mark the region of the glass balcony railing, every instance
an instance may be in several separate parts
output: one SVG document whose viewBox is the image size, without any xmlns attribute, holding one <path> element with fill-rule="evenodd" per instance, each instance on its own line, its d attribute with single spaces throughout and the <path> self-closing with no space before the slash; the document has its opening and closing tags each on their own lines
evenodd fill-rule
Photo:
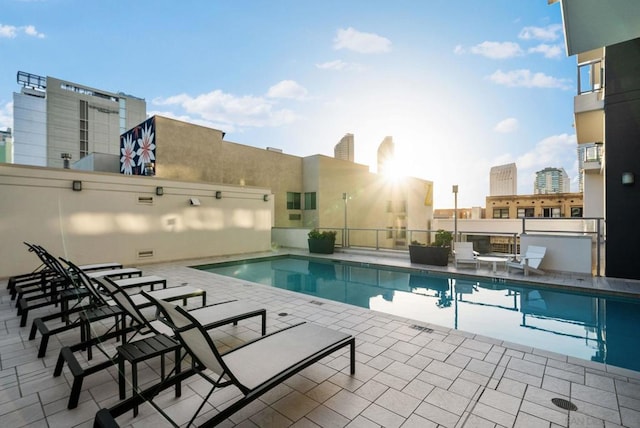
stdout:
<svg viewBox="0 0 640 428">
<path fill-rule="evenodd" d="M 579 95 L 596 92 L 602 90 L 604 86 L 604 66 L 603 59 L 601 58 L 581 63 L 578 64 L 577 89 Z"/>
</svg>

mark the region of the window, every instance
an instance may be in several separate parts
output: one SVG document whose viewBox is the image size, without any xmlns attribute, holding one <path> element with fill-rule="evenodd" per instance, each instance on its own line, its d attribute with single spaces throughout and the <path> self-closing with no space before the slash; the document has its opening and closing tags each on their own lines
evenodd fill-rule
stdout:
<svg viewBox="0 0 640 428">
<path fill-rule="evenodd" d="M 543 208 L 543 217 L 550 217 L 557 218 L 561 217 L 561 212 L 560 207 L 553 207 L 549 208 Z"/>
<path fill-rule="evenodd" d="M 571 217 L 583 217 L 583 207 L 571 207 Z"/>
<path fill-rule="evenodd" d="M 293 192 L 287 192 L 287 209 L 301 209 L 301 193 Z"/>
<path fill-rule="evenodd" d="M 315 210 L 316 208 L 316 192 L 305 192 L 304 209 L 307 210 Z"/>
<path fill-rule="evenodd" d="M 80 134 L 79 138 L 80 144 L 80 158 L 86 157 L 89 153 L 89 145 L 88 136 L 89 132 L 88 119 L 88 102 L 80 99 L 80 107 L 79 111 L 80 115 L 80 124 L 79 122 Z"/>
<path fill-rule="evenodd" d="M 530 217 L 534 217 L 534 208 L 530 207 L 528 208 L 518 208 L 517 213 L 517 217 L 519 218 Z"/>
<path fill-rule="evenodd" d="M 393 212 L 392 203 L 392 201 L 388 200 L 386 202 L 386 212 L 389 213 Z"/>
<path fill-rule="evenodd" d="M 509 218 L 509 208 L 494 208 L 493 211 L 493 217 L 494 219 L 499 218 Z"/>
</svg>

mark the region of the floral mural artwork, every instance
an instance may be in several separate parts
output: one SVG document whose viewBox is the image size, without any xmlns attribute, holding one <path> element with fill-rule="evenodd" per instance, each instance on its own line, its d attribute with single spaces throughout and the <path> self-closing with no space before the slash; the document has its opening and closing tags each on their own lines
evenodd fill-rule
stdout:
<svg viewBox="0 0 640 428">
<path fill-rule="evenodd" d="M 142 130 L 142 137 L 137 140 L 138 146 L 137 152 L 138 158 L 137 165 L 144 167 L 145 164 L 155 161 L 155 145 L 153 141 L 154 137 L 153 127 L 148 128 L 145 122 L 144 128 Z"/>
<path fill-rule="evenodd" d="M 120 136 L 120 150 L 121 154 L 120 163 L 120 172 L 126 175 L 155 175 L 155 151 L 156 147 L 154 139 L 155 137 L 155 117 L 151 117 L 144 122 L 133 128 Z"/>
<path fill-rule="evenodd" d="M 120 170 L 123 174 L 127 175 L 131 175 L 133 174 L 132 170 L 134 165 L 134 159 L 136 152 L 134 148 L 134 144 L 132 140 L 132 135 L 130 134 L 128 135 L 123 135 L 121 138 L 121 149 Z"/>
</svg>

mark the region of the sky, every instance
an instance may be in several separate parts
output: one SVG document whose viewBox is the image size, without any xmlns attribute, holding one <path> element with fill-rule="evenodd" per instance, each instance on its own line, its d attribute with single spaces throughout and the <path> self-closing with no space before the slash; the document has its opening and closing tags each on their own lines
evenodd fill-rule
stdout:
<svg viewBox="0 0 640 428">
<path fill-rule="evenodd" d="M 346 0 L 184 0 L 0 0 L 0 130 L 12 126 L 13 93 L 21 90 L 15 79 L 18 71 L 57 78 L 112 92 L 121 92 L 146 99 L 148 116 L 156 114 L 223 130 L 228 141 L 260 148 L 275 147 L 295 156 L 333 155 L 333 148 L 347 132 L 355 136 L 355 161 L 376 172 L 376 150 L 387 135 L 394 138 L 398 173 L 434 182 L 434 208 L 454 207 L 453 185 L 459 185 L 458 207 L 485 206 L 491 167 L 515 162 L 518 170 L 518 194 L 532 194 L 535 172 L 547 167 L 565 168 L 571 180 L 571 191 L 578 191 L 577 147 L 573 118 L 573 98 L 576 93 L 576 59 L 565 54 L 560 4 L 547 5 L 547 0 Z"/>
</svg>

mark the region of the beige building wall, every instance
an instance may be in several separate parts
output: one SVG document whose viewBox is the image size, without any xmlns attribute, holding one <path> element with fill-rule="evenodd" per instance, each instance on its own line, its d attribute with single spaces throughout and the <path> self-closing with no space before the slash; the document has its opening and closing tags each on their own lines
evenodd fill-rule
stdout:
<svg viewBox="0 0 640 428">
<path fill-rule="evenodd" d="M 382 175 L 371 173 L 368 166 L 344 160 L 318 155 L 301 158 L 274 150 L 267 150 L 226 141 L 222 131 L 163 117 L 155 116 L 156 176 L 161 178 L 218 183 L 222 185 L 252 186 L 270 189 L 270 197 L 274 205 L 274 227 L 296 227 L 345 228 L 345 201 L 342 194 L 347 194 L 347 224 L 349 228 L 405 230 L 409 227 L 425 229 L 434 210 L 424 204 L 428 181 L 408 177 L 403 183 L 388 181 Z M 287 204 L 288 192 L 299 193 L 302 201 L 300 209 L 288 209 Z M 316 192 L 316 209 L 309 209 L 303 205 L 305 192 Z M 394 233 L 387 238 L 387 232 L 382 239 L 402 246 L 404 237 Z M 235 197 L 222 191 L 222 199 Z M 391 141 L 389 136 L 385 141 Z"/>
<path fill-rule="evenodd" d="M 281 227 L 302 227 L 302 220 L 291 220 L 286 209 L 286 192 L 302 192 L 302 158 L 274 151 L 223 141 L 224 133 L 218 130 L 159 116 L 155 116 L 156 128 L 156 177 L 193 181 L 199 181 L 240 186 L 254 186 L 270 189 L 271 198 L 275 201 L 274 223 Z M 223 198 L 233 196 L 223 192 Z M 299 209 L 295 213 L 302 214 Z"/>
<path fill-rule="evenodd" d="M 518 209 L 526 209 L 534 212 L 530 217 L 545 217 L 544 213 L 545 209 L 551 209 L 560 208 L 561 217 L 583 217 L 575 215 L 578 211 L 582 214 L 583 204 L 583 193 L 559 193 L 557 194 L 514 195 L 510 196 L 490 196 L 486 197 L 486 218 L 507 218 L 514 219 L 518 218 Z M 498 209 L 503 217 L 496 217 Z M 504 213 L 508 213 L 508 217 L 504 217 Z"/>
<path fill-rule="evenodd" d="M 317 192 L 317 211 L 304 210 L 305 227 L 334 228 L 342 233 L 345 226 L 349 229 L 349 245 L 377 246 L 384 248 L 394 248 L 406 245 L 406 229 L 416 228 L 425 229 L 432 217 L 432 207 L 424 205 L 428 181 L 412 178 L 408 178 L 401 182 L 388 180 L 382 175 L 371 173 L 366 166 L 320 155 L 303 158 L 304 180 L 304 192 Z"/>
<path fill-rule="evenodd" d="M 36 257 L 28 252 L 23 241 L 40 244 L 54 254 L 66 257 L 80 264 L 104 261 L 118 261 L 126 265 L 131 265 L 265 251 L 271 249 L 271 232 L 273 213 L 273 200 L 264 201 L 263 195 L 270 192 L 266 188 L 181 181 L 148 177 L 1 164 L 0 169 L 0 227 L 3 239 L 0 249 L 0 278 L 32 271 L 38 265 Z M 72 180 L 82 181 L 82 191 L 72 191 Z M 231 197 L 215 199 L 216 189 Z M 156 187 L 163 187 L 163 196 L 156 195 Z M 190 198 L 197 198 L 200 205 L 191 205 Z"/>
<path fill-rule="evenodd" d="M 51 77 L 47 77 L 46 100 L 46 122 L 47 166 L 56 167 L 63 167 L 62 153 L 70 153 L 74 161 L 80 159 L 80 140 L 81 136 L 80 115 L 80 101 L 87 102 L 87 127 L 88 153 L 96 152 L 119 155 L 119 137 L 121 133 L 121 114 L 127 121 L 122 124 L 125 130 L 145 120 L 146 116 L 146 100 L 96 89 Z M 126 115 L 123 108 L 126 107 Z"/>
</svg>

